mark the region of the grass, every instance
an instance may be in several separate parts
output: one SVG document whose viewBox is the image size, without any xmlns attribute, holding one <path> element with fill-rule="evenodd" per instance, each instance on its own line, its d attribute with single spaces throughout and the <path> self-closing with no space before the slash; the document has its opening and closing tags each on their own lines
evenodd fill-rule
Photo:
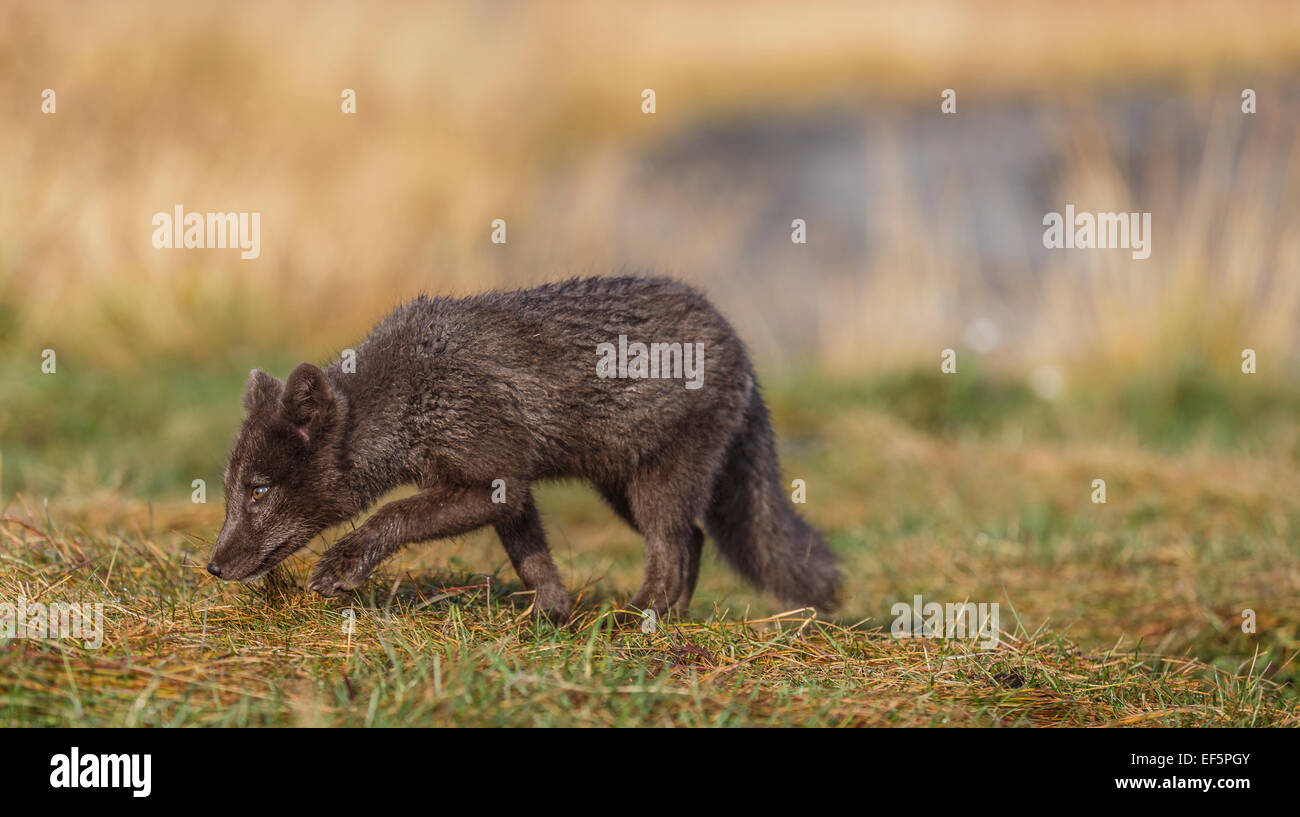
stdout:
<svg viewBox="0 0 1300 817">
<path fill-rule="evenodd" d="M 1130 650 L 1084 649 L 1055 633 L 1012 628 L 995 652 L 973 651 L 960 642 L 893 639 L 876 629 L 820 621 L 801 610 L 762 618 L 718 611 L 699 620 L 671 623 L 652 634 L 614 628 L 607 607 L 589 607 L 562 631 L 533 620 L 515 585 L 470 574 L 434 574 L 377 586 L 347 610 L 282 586 L 226 592 L 203 580 L 192 559 L 163 552 L 146 537 L 78 545 L 31 532 L 32 548 L 20 550 L 34 597 L 53 579 L 83 598 L 104 599 L 112 625 L 107 648 L 92 653 L 66 643 L 16 642 L 0 655 L 8 686 L 0 701 L 0 724 L 13 725 L 239 726 L 274 725 L 630 726 L 1099 725 L 1229 726 L 1296 725 L 1300 712 L 1255 663 L 1227 672 L 1188 658 L 1145 656 Z"/>
<path fill-rule="evenodd" d="M 11 683 L 0 704 L 4 725 L 251 726 L 582 726 L 1183 725 L 1296 725 L 1296 707 L 1275 700 L 1273 686 L 1255 675 L 1230 676 L 1190 660 L 1147 661 L 1126 652 L 1088 651 L 1043 632 L 1009 637 L 994 655 L 972 654 L 957 644 L 894 640 L 876 631 L 821 622 L 801 612 L 738 621 L 724 615 L 664 627 L 652 634 L 614 628 L 606 609 L 588 610 L 563 630 L 536 624 L 521 603 L 488 599 L 482 577 L 446 576 L 397 586 L 354 608 L 355 632 L 349 639 L 338 606 L 302 599 L 295 592 L 262 594 L 255 606 L 243 598 L 213 597 L 191 584 L 166 596 L 132 600 L 123 589 L 115 610 L 129 618 L 111 650 L 91 656 L 70 648 L 23 647 L 0 660 Z M 442 585 L 469 581 L 471 589 L 437 593 Z"/>
<path fill-rule="evenodd" d="M 775 378 L 770 390 L 789 476 L 808 482 L 807 514 L 829 532 L 846 574 L 845 609 L 834 618 L 778 609 L 708 555 L 691 616 L 648 634 L 614 627 L 609 613 L 640 581 L 641 542 L 580 485 L 550 485 L 538 497 L 561 572 L 581 598 L 579 616 L 562 630 L 534 620 L 528 601 L 490 532 L 406 550 L 349 602 L 322 600 L 303 591 L 313 554 L 295 556 L 275 580 L 249 586 L 218 583 L 201 569 L 222 513 L 216 488 L 207 505 L 188 504 L 189 480 L 151 502 L 125 492 L 53 493 L 47 506 L 25 494 L 9 501 L 0 533 L 0 597 L 104 603 L 107 638 L 98 651 L 63 641 L 11 640 L 0 649 L 0 724 L 183 725 L 1068 725 L 1286 726 L 1300 723 L 1296 654 L 1300 647 L 1300 561 L 1293 532 L 1300 528 L 1299 459 L 1251 448 L 1294 431 L 1274 417 L 1274 400 L 1244 400 L 1241 407 L 1184 411 L 1191 426 L 1166 447 L 1074 439 L 1092 404 L 1068 396 L 1053 404 L 1026 395 L 1026 385 L 970 370 L 949 396 L 996 406 L 996 418 L 971 410 L 949 419 L 913 409 L 939 385 L 920 373 L 852 383 Z M 991 651 L 966 640 L 893 639 L 891 606 L 916 594 L 943 602 L 999 602 L 1003 641 Z M 1240 440 L 1209 433 L 1223 411 L 1246 412 Z M 1187 369 L 1150 388 L 1187 398 L 1180 380 L 1210 377 Z M 1089 501 L 1095 477 L 1108 480 L 1107 504 Z M 1257 633 L 1240 631 L 1245 607 L 1258 616 Z"/>
</svg>

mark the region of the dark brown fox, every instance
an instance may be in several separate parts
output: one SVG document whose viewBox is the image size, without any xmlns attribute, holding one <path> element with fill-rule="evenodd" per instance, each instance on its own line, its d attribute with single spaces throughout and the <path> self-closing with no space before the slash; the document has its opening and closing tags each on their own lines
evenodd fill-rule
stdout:
<svg viewBox="0 0 1300 817">
<path fill-rule="evenodd" d="M 746 351 L 731 327 L 702 295 L 683 284 L 662 278 L 612 277 L 576 279 L 522 291 L 488 293 L 463 299 L 419 297 L 387 316 L 348 359 L 321 368 L 304 362 L 284 382 L 254 369 L 243 399 L 246 415 L 225 471 L 226 517 L 207 570 L 223 579 L 248 580 L 260 577 L 327 528 L 359 515 L 391 488 L 414 483 L 419 493 L 383 506 L 326 551 L 311 573 L 310 588 L 331 597 L 358 587 L 379 563 L 405 545 L 460 535 L 491 524 L 539 610 L 555 621 L 566 621 L 573 605 L 549 553 L 531 487 L 540 480 L 575 478 L 590 482 L 623 520 L 646 538 L 646 577 L 630 604 L 640 610 L 685 614 L 696 583 L 704 537 L 700 519 L 731 565 L 750 581 L 788 603 L 832 609 L 839 577 L 831 551 L 817 532 L 793 512 L 783 488 L 769 420 Z"/>
</svg>

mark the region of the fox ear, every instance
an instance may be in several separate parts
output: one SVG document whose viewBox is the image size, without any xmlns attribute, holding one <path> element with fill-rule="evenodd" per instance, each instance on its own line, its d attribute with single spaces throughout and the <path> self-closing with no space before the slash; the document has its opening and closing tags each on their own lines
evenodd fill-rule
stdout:
<svg viewBox="0 0 1300 817">
<path fill-rule="evenodd" d="M 334 413 L 335 399 L 331 388 L 322 370 L 318 367 L 308 363 L 301 363 L 290 375 L 286 382 L 281 401 L 281 411 L 283 416 L 298 432 L 306 442 L 312 442 L 327 425 Z"/>
<path fill-rule="evenodd" d="M 259 368 L 251 371 L 242 402 L 247 415 L 251 415 L 265 406 L 274 405 L 279 398 L 283 387 L 283 383 Z"/>
</svg>

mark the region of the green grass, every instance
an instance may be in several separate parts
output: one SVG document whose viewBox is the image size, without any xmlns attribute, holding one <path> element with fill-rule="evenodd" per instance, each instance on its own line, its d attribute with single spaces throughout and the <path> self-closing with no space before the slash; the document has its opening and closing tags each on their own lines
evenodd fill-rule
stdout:
<svg viewBox="0 0 1300 817">
<path fill-rule="evenodd" d="M 217 491 L 227 452 L 243 414 L 239 399 L 252 364 L 201 368 L 182 362 L 161 361 L 136 372 L 118 372 L 93 367 L 82 369 L 73 361 L 60 358 L 55 374 L 39 374 L 39 364 L 0 368 L 0 389 L 6 396 L 0 416 L 0 437 L 5 457 L 7 496 L 19 490 L 42 494 L 75 493 L 105 486 L 160 499 L 188 496 L 192 479 L 202 478 Z M 283 376 L 294 364 L 286 363 L 272 368 Z"/>
<path fill-rule="evenodd" d="M 250 726 L 267 725 L 645 726 L 1054 725 L 1294 725 L 1297 713 L 1257 671 L 1230 675 L 1187 660 L 1151 661 L 1124 651 L 1087 651 L 1051 633 L 1012 631 L 993 655 L 972 651 L 962 643 L 894 640 L 881 632 L 817 621 L 805 613 L 746 620 L 718 613 L 646 633 L 615 627 L 607 606 L 591 607 L 563 630 L 534 621 L 513 582 L 487 582 L 481 574 L 438 574 L 374 588 L 350 606 L 303 597 L 285 586 L 224 592 L 203 580 L 185 557 L 168 559 L 145 545 L 117 542 L 114 575 L 83 568 L 72 586 L 109 602 L 112 635 L 106 648 L 92 653 L 70 643 L 14 642 L 0 656 L 8 687 L 0 699 L 0 725 Z M 344 609 L 354 611 L 354 632 L 348 635 Z M 111 590 L 92 589 L 102 579 Z M 77 556 L 97 553 L 83 546 Z"/>
<path fill-rule="evenodd" d="M 579 617 L 562 630 L 538 621 L 491 533 L 409 549 L 384 567 L 355 600 L 321 600 L 302 591 L 311 563 L 334 533 L 290 561 L 275 582 L 248 586 L 217 583 L 201 569 L 221 518 L 219 478 L 246 370 L 72 378 L 26 386 L 6 424 L 5 520 L 0 526 L 0 597 L 105 604 L 106 642 L 94 651 L 68 641 L 0 641 L 0 725 L 200 725 L 307 724 L 383 725 L 1296 725 L 1300 720 L 1296 654 L 1300 646 L 1299 460 L 1294 456 L 1293 391 L 1263 382 L 1237 387 L 1191 367 L 1045 403 L 1021 383 L 972 370 L 952 378 L 913 373 L 857 381 L 767 378 L 787 476 L 807 481 L 806 514 L 828 533 L 845 571 L 845 607 L 834 617 L 787 611 L 742 584 L 709 549 L 691 615 L 648 634 L 614 627 L 608 612 L 630 596 L 640 579 L 642 544 L 582 485 L 546 485 L 538 499 L 560 570 L 580 599 Z M 940 602 L 999 602 L 1003 639 L 992 651 L 968 641 L 891 638 L 891 606 L 916 594 Z M 190 479 L 208 477 L 209 503 L 190 504 Z M 1107 504 L 1089 501 L 1095 477 L 1107 480 Z M 1241 611 L 1255 610 L 1257 633 L 1241 632 Z M 88 493 L 77 486 L 107 475 L 117 481 Z M 1129 411 L 1138 389 L 1151 411 Z M 12 417 L 30 413 L 43 422 L 21 427 Z M 344 632 L 346 609 L 355 611 L 355 632 Z M 81 462 L 85 480 L 65 476 Z"/>
</svg>

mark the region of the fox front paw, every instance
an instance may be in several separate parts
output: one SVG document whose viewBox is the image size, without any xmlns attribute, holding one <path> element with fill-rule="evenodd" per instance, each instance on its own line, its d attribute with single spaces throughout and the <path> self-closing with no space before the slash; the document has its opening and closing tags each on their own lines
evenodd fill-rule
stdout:
<svg viewBox="0 0 1300 817">
<path fill-rule="evenodd" d="M 336 597 L 341 596 L 361 586 L 370 572 L 361 557 L 344 552 L 336 553 L 327 552 L 313 568 L 309 582 L 309 589 L 325 597 Z"/>
</svg>

